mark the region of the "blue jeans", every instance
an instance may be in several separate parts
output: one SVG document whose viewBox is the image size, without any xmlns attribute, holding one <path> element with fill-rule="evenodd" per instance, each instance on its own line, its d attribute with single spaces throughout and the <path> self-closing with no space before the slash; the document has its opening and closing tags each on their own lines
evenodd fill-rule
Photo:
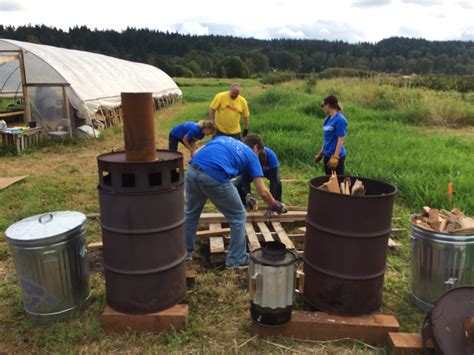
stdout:
<svg viewBox="0 0 474 355">
<path fill-rule="evenodd" d="M 179 139 L 175 137 L 170 134 L 169 137 L 169 150 L 172 151 L 178 151 L 178 146 L 180 142 L 183 143 Z"/>
<path fill-rule="evenodd" d="M 188 256 L 192 256 L 195 248 L 195 239 L 196 231 L 200 216 L 206 201 L 209 199 L 226 218 L 229 222 L 230 228 L 230 243 L 229 250 L 226 261 L 226 266 L 236 266 L 248 263 L 248 257 L 246 251 L 245 226 L 246 220 L 246 212 L 236 188 L 231 181 L 225 182 L 219 182 L 211 177 L 203 171 L 190 166 L 186 174 L 185 181 L 185 194 L 186 198 L 185 215 L 185 239 Z"/>
</svg>

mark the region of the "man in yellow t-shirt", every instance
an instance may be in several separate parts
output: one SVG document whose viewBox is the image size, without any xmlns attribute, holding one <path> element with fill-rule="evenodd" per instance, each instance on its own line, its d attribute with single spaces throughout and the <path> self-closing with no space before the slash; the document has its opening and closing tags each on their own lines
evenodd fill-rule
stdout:
<svg viewBox="0 0 474 355">
<path fill-rule="evenodd" d="M 223 135 L 229 136 L 239 140 L 241 140 L 241 131 L 240 120 L 243 119 L 243 138 L 248 134 L 249 122 L 249 111 L 246 99 L 240 95 L 241 88 L 239 84 L 232 84 L 232 85 L 229 91 L 218 93 L 214 98 L 209 107 L 209 119 L 214 121 L 216 126 L 216 136 Z"/>
</svg>

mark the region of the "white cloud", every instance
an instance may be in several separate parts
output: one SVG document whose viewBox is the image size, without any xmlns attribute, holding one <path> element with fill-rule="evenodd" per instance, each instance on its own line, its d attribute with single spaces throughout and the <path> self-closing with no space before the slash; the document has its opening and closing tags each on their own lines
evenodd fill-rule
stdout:
<svg viewBox="0 0 474 355">
<path fill-rule="evenodd" d="M 146 28 L 200 35 L 211 34 L 220 34 L 268 39 L 273 38 L 310 38 L 336 40 L 343 40 L 351 42 L 368 41 L 372 42 L 400 34 L 438 40 L 471 38 L 471 33 L 468 29 L 472 26 L 474 15 L 473 0 L 334 0 L 327 2 L 308 0 L 239 0 L 239 8 L 241 12 L 223 10 L 215 4 L 215 0 L 174 0 L 163 5 L 162 1 L 133 0 L 135 1 L 116 0 L 112 6 L 110 1 L 84 0 L 79 1 L 35 0 L 0 0 L 2 8 L 11 10 L 0 13 L 0 24 L 7 25 L 43 24 L 67 29 L 76 25 L 85 25 L 91 28 L 123 30 L 128 27 Z M 54 8 L 54 17 L 50 10 Z"/>
<path fill-rule="evenodd" d="M 178 32 L 186 34 L 197 35 L 208 35 L 209 33 L 209 28 L 206 26 L 204 26 L 197 22 L 186 22 L 181 25 L 181 26 L 178 31 Z"/>
<path fill-rule="evenodd" d="M 376 7 L 383 6 L 391 4 L 392 1 L 390 0 L 357 0 L 352 3 L 353 8 L 354 7 L 362 7 L 360 8 Z"/>
<path fill-rule="evenodd" d="M 22 6 L 19 2 L 15 1 L 8 1 L 0 0 L 0 11 L 3 12 L 9 12 L 18 11 L 22 10 Z"/>
<path fill-rule="evenodd" d="M 281 35 L 281 37 L 288 38 L 290 38 L 301 39 L 305 37 L 305 35 L 301 30 L 297 31 L 294 31 L 286 27 L 282 28 L 276 33 L 279 35 Z"/>
</svg>

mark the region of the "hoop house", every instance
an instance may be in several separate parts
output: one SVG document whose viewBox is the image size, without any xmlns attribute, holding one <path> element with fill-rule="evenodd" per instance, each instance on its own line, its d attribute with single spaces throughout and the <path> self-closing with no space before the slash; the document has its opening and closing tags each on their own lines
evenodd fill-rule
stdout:
<svg viewBox="0 0 474 355">
<path fill-rule="evenodd" d="M 76 127 L 86 124 L 91 125 L 96 113 L 104 109 L 115 109 L 121 105 L 120 92 L 151 92 L 154 98 L 170 101 L 180 98 L 182 93 L 174 81 L 163 71 L 151 65 L 132 62 L 94 53 L 5 39 L 0 39 L 0 96 L 12 98 L 13 105 L 23 103 L 23 115 L 25 123 L 35 121 L 47 131 L 54 131 L 60 125 L 64 125 L 64 120 L 69 126 L 71 135 Z M 13 107 L 9 103 L 10 107 L 0 107 L 0 111 L 7 111 Z"/>
</svg>

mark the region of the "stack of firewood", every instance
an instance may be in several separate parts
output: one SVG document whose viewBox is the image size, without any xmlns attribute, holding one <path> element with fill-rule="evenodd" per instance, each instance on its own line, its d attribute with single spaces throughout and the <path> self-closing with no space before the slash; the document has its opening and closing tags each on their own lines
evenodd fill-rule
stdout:
<svg viewBox="0 0 474 355">
<path fill-rule="evenodd" d="M 343 182 L 339 183 L 338 180 L 337 175 L 334 171 L 333 173 L 327 182 L 320 186 L 319 188 L 324 190 L 341 194 L 359 196 L 363 196 L 367 193 L 363 184 L 360 180 L 356 180 L 352 186 L 351 179 L 348 177 L 346 177 Z"/>
<path fill-rule="evenodd" d="M 442 209 L 440 210 L 424 206 L 423 210 L 423 214 L 414 218 L 414 223 L 418 226 L 426 230 L 437 232 L 459 234 L 474 233 L 474 218 L 466 216 L 463 212 L 456 208 L 450 211 L 451 212 Z"/>
</svg>

